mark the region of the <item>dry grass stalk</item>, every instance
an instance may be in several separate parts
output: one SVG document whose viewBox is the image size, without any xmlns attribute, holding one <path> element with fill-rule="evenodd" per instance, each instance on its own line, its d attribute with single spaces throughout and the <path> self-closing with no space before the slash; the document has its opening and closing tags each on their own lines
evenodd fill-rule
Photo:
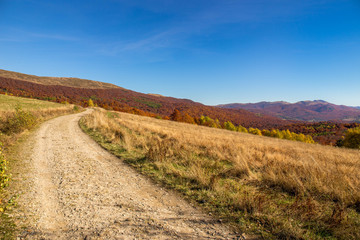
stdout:
<svg viewBox="0 0 360 240">
<path fill-rule="evenodd" d="M 266 216 L 267 225 L 273 220 L 285 228 L 289 223 L 283 218 L 292 218 L 300 227 L 305 221 L 309 221 L 336 236 L 343 228 L 360 227 L 353 222 L 359 222 L 360 190 L 360 151 L 303 143 L 239 133 L 181 123 L 155 119 L 122 113 L 116 113 L 111 116 L 103 111 L 97 111 L 85 118 L 85 122 L 88 127 L 97 130 L 110 141 L 119 143 L 126 149 L 140 153 L 165 173 L 178 177 L 212 192 L 217 196 L 222 196 L 232 203 L 234 211 L 240 210 L 253 216 Z M 293 237 L 304 236 L 304 231 L 294 224 L 289 230 Z M 360 236 L 351 230 L 347 237 Z M 339 223 L 335 226 L 331 225 L 331 221 Z M 347 217 L 350 213 L 351 219 Z"/>
</svg>

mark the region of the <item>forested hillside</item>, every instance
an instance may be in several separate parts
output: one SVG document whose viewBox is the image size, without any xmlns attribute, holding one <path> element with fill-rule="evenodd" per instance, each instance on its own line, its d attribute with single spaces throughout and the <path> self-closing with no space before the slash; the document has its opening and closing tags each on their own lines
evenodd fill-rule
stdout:
<svg viewBox="0 0 360 240">
<path fill-rule="evenodd" d="M 256 114 L 242 109 L 224 109 L 208 106 L 185 99 L 180 99 L 140 93 L 122 88 L 102 89 L 78 88 L 66 86 L 54 85 L 46 85 L 9 78 L 0 77 L 0 92 L 14 95 L 58 102 L 66 102 L 88 107 L 90 98 L 93 104 L 106 109 L 125 112 L 134 113 L 141 115 L 163 118 L 168 119 L 175 109 L 194 118 L 199 118 L 203 115 L 208 116 L 214 119 L 218 119 L 221 123 L 228 121 L 247 127 L 268 128 L 274 128 L 285 125 L 290 123 L 290 122 L 269 116 Z"/>
<path fill-rule="evenodd" d="M 266 102 L 252 103 L 242 104 L 238 103 L 219 105 L 219 107 L 231 109 L 243 109 L 251 111 L 255 113 L 265 114 L 282 118 L 284 119 L 293 120 L 316 122 L 321 121 L 340 121 L 349 122 L 360 121 L 360 109 L 352 107 L 342 105 L 338 105 L 334 104 L 321 100 L 317 100 L 313 101 L 303 101 L 292 103 L 282 101 L 274 102 Z"/>
</svg>

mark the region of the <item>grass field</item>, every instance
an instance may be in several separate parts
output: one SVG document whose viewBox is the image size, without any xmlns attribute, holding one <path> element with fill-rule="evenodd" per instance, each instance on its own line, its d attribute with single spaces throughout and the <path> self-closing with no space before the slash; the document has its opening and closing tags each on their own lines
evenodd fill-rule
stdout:
<svg viewBox="0 0 360 240">
<path fill-rule="evenodd" d="M 360 239 L 360 151 L 290 141 L 228 131 L 120 113 L 97 111 L 82 119 L 80 126 L 104 147 L 120 157 L 143 173 L 171 188 L 178 190 L 187 198 L 198 203 L 208 211 L 242 231 L 257 234 L 267 239 Z"/>
<path fill-rule="evenodd" d="M 0 95 L 0 142 L 7 144 L 16 141 L 16 134 L 21 133 L 23 130 L 28 129 L 37 124 L 48 119 L 58 116 L 75 112 L 80 109 L 74 105 L 66 104 L 62 104 L 45 101 L 38 100 L 34 99 L 3 95 Z"/>
<path fill-rule="evenodd" d="M 60 104 L 51 102 L 38 100 L 34 99 L 17 97 L 13 96 L 4 95 L 0 94 L 0 111 L 15 111 L 15 107 L 20 104 L 24 111 L 25 110 L 34 110 L 59 108 L 63 108 L 65 106 Z M 65 107 L 68 108 L 70 107 Z"/>
<path fill-rule="evenodd" d="M 22 110 L 30 113 L 37 119 L 37 123 L 47 119 L 64 114 L 74 112 L 74 105 L 66 104 L 62 104 L 51 102 L 33 99 L 4 95 L 0 94 L 0 122 L 3 122 L 10 117 L 14 115 L 18 106 Z"/>
</svg>

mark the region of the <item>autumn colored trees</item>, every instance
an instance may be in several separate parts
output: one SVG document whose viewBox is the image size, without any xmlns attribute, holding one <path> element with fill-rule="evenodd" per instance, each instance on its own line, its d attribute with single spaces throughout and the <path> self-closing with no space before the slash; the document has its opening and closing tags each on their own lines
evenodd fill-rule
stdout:
<svg viewBox="0 0 360 240">
<path fill-rule="evenodd" d="M 186 123 L 195 124 L 195 121 L 193 117 L 192 117 L 187 113 L 182 113 L 177 109 L 175 109 L 171 115 L 170 114 L 169 119 L 173 121 L 182 122 Z"/>
<path fill-rule="evenodd" d="M 349 148 L 360 149 L 360 127 L 355 127 L 357 128 L 348 129 L 345 134 L 345 136 L 343 140 L 339 141 L 338 145 L 341 146 Z"/>
<path fill-rule="evenodd" d="M 336 145 L 336 142 L 344 136 L 347 129 L 359 127 L 360 125 L 355 123 L 348 124 L 342 123 L 321 122 L 317 123 L 294 122 L 282 120 L 264 115 L 258 116 L 256 114 L 240 109 L 236 110 L 232 109 L 226 109 L 208 106 L 185 99 L 179 99 L 168 97 L 161 97 L 139 93 L 129 90 L 121 88 L 113 89 L 92 89 L 43 85 L 19 80 L 0 77 L 0 93 L 18 96 L 27 97 L 56 102 L 76 104 L 84 107 L 98 106 L 108 110 L 120 111 L 139 115 L 159 118 L 211 127 L 229 129 L 227 130 L 242 132 L 249 132 L 253 134 L 307 142 L 315 141 L 322 144 L 331 145 Z"/>
<path fill-rule="evenodd" d="M 90 98 L 88 101 L 88 107 L 94 107 L 95 106 L 93 100 Z"/>
<path fill-rule="evenodd" d="M 262 130 L 255 128 L 250 127 L 248 129 L 240 125 L 236 126 L 230 121 L 227 121 L 221 124 L 218 119 L 213 120 L 208 116 L 202 116 L 198 119 L 195 119 L 195 122 L 199 125 L 216 128 L 221 128 L 233 131 L 248 133 L 255 135 L 271 137 L 290 140 L 303 142 L 308 143 L 316 143 L 310 135 L 299 134 L 286 130 L 273 129 L 269 130 L 266 129 Z M 170 119 L 174 121 L 177 119 L 181 121 L 181 113 L 177 110 L 175 110 Z"/>
<path fill-rule="evenodd" d="M 264 115 L 260 116 L 245 110 L 225 109 L 211 106 L 207 106 L 187 99 L 179 99 L 168 97 L 162 97 L 140 93 L 121 88 L 107 89 L 95 89 L 79 88 L 64 86 L 44 85 L 13 79 L 0 77 L 0 93 L 6 93 L 18 96 L 27 97 L 57 102 L 67 102 L 71 104 L 76 104 L 87 108 L 90 98 L 94 104 L 105 109 L 126 112 L 134 111 L 134 109 L 142 110 L 141 114 L 147 113 L 150 115 L 154 114 L 159 117 L 163 118 L 167 118 L 177 109 L 183 116 L 181 121 L 192 123 L 192 119 L 198 119 L 202 115 L 211 117 L 213 119 L 218 119 L 220 123 L 230 121 L 237 125 L 241 125 L 245 127 L 270 128 L 276 128 L 291 123 L 277 118 Z"/>
</svg>

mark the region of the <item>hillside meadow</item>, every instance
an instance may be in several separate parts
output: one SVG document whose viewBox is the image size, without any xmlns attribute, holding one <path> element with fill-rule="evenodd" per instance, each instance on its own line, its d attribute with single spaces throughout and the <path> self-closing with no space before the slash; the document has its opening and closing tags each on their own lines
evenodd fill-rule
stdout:
<svg viewBox="0 0 360 240">
<path fill-rule="evenodd" d="M 21 134 L 24 130 L 29 129 L 37 124 L 41 122 L 60 115 L 68 114 L 76 112 L 80 110 L 80 108 L 74 105 L 70 104 L 62 104 L 39 100 L 5 95 L 0 94 L 0 140 L 3 144 L 8 145 L 16 141 L 18 134 Z"/>
<path fill-rule="evenodd" d="M 17 105 L 21 105 L 21 107 L 25 110 L 29 110 L 33 111 L 37 110 L 56 109 L 67 109 L 70 107 L 56 103 L 47 101 L 43 101 L 29 98 L 25 98 L 19 97 L 0 94 L 0 111 L 3 112 L 8 112 L 6 111 L 14 112 Z"/>
<path fill-rule="evenodd" d="M 259 235 L 266 239 L 360 239 L 360 151 L 291 141 L 193 125 L 116 112 L 108 112 L 104 110 L 97 110 L 80 121 L 82 128 L 104 147 L 152 179 L 180 192 L 190 201 L 196 202 L 213 215 L 242 232 Z"/>
</svg>

